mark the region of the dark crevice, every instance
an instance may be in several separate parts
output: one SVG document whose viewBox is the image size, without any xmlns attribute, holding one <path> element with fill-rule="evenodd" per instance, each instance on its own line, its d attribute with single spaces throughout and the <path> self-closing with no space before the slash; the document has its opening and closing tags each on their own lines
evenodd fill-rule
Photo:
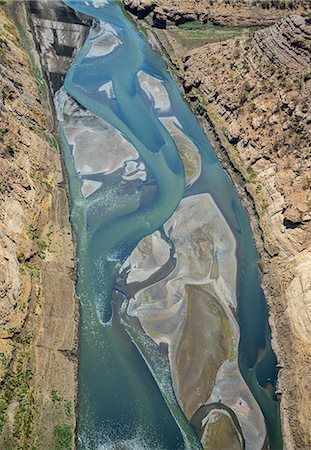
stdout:
<svg viewBox="0 0 311 450">
<path fill-rule="evenodd" d="M 299 222 L 293 222 L 287 219 L 284 219 L 283 224 L 286 228 L 287 229 L 293 229 L 297 228 L 300 224 Z"/>
</svg>

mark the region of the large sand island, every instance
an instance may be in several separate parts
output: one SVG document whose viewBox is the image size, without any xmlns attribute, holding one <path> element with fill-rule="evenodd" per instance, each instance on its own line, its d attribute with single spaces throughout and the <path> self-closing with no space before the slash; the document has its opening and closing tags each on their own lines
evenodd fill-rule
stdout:
<svg viewBox="0 0 311 450">
<path fill-rule="evenodd" d="M 209 193 L 185 198 L 172 216 L 164 225 L 164 232 L 174 248 L 174 258 L 177 262 L 169 274 L 163 272 L 161 280 L 149 285 L 148 280 L 129 302 L 127 313 L 131 316 L 138 317 L 146 333 L 158 344 L 167 343 L 173 386 L 179 402 L 189 421 L 200 407 L 220 401 L 231 410 L 241 425 L 241 433 L 227 419 L 225 429 L 239 443 L 241 448 L 244 441 L 249 449 L 262 447 L 266 437 L 264 421 L 260 410 L 239 371 L 237 363 L 237 353 L 239 338 L 239 329 L 234 315 L 236 308 L 236 275 L 235 238 Z M 149 278 L 150 274 L 160 270 L 160 255 L 163 255 L 163 266 L 169 256 L 167 244 L 157 231 L 152 237 L 143 238 L 128 260 L 127 284 L 140 283 Z M 201 424 L 203 445 L 212 438 L 204 430 L 210 426 L 210 422 L 223 421 L 227 413 L 217 409 L 217 418 L 212 408 Z"/>
</svg>

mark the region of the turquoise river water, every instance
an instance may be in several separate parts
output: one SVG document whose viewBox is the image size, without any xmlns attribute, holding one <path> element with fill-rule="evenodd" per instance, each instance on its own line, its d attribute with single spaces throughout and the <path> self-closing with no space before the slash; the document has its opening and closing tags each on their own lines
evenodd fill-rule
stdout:
<svg viewBox="0 0 311 450">
<path fill-rule="evenodd" d="M 119 300 L 112 295 L 120 266 L 141 239 L 159 228 L 172 214 L 183 197 L 204 192 L 211 194 L 233 232 L 237 243 L 238 273 L 238 318 L 241 334 L 239 348 L 239 367 L 264 415 L 271 448 L 278 449 L 282 448 L 278 402 L 266 387 L 270 384 L 274 387 L 276 379 L 276 361 L 270 345 L 270 330 L 267 319 L 267 309 L 260 283 L 260 275 L 257 264 L 258 257 L 247 216 L 231 180 L 222 168 L 198 122 L 184 101 L 162 58 L 150 46 L 144 37 L 126 16 L 116 1 L 108 2 L 96 7 L 90 2 L 66 1 L 72 8 L 111 25 L 117 32 L 121 44 L 108 54 L 91 58 L 87 56 L 97 33 L 92 32 L 67 72 L 64 90 L 84 108 L 111 124 L 136 148 L 149 174 L 148 181 L 140 183 L 137 188 L 126 192 L 126 186 L 112 179 L 86 199 L 80 194 L 81 180 L 75 169 L 71 146 L 67 142 L 62 128 L 64 156 L 69 179 L 72 204 L 72 221 L 78 241 L 77 252 L 78 266 L 77 291 L 81 304 L 78 449 L 165 449 L 202 448 L 193 428 L 185 419 L 174 397 L 168 375 L 158 370 L 162 357 L 150 343 L 150 355 L 144 354 L 134 342 L 133 333 L 140 333 L 134 322 L 131 338 L 122 319 L 122 307 Z M 185 190 L 184 169 L 175 145 L 136 81 L 140 69 L 161 80 L 170 97 L 171 106 L 168 115 L 177 117 L 185 133 L 199 149 L 202 160 L 202 174 L 194 185 Z M 112 80 L 115 98 L 108 98 L 99 87 Z M 264 358 L 257 363 L 259 353 L 265 349 Z"/>
</svg>

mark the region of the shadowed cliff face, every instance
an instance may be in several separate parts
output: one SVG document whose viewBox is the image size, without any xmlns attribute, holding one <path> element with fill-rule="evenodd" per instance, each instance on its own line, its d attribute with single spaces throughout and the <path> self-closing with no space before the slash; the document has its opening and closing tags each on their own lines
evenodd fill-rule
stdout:
<svg viewBox="0 0 311 450">
<path fill-rule="evenodd" d="M 92 19 L 84 15 L 77 13 L 60 0 L 55 0 L 52 2 L 48 0 L 30 1 L 26 3 L 30 17 L 38 50 L 53 94 L 63 85 L 64 76 L 78 50 L 84 42 L 88 34 Z"/>
<path fill-rule="evenodd" d="M 165 30 L 157 30 L 157 34 L 164 45 L 182 83 L 187 97 L 194 110 L 202 117 L 207 131 L 230 163 L 232 172 L 242 175 L 242 189 L 254 203 L 257 227 L 255 237 L 262 254 L 263 281 L 269 306 L 274 348 L 277 353 L 281 368 L 278 389 L 281 399 L 284 439 L 293 448 L 310 448 L 311 425 L 308 410 L 310 402 L 310 373 L 308 367 L 311 355 L 310 339 L 311 327 L 310 315 L 311 231 L 310 138 L 311 50 L 310 45 L 311 29 L 310 18 L 291 16 L 283 19 L 272 26 L 252 33 L 240 30 L 240 36 L 221 42 L 214 42 L 189 51 L 184 43 L 178 40 L 177 28 L 172 26 Z M 200 29 L 200 33 L 208 40 L 215 30 L 207 26 Z M 189 30 L 187 35 L 188 43 L 196 29 Z M 220 41 L 227 29 L 219 27 Z M 231 23 L 236 19 L 234 13 Z"/>
</svg>

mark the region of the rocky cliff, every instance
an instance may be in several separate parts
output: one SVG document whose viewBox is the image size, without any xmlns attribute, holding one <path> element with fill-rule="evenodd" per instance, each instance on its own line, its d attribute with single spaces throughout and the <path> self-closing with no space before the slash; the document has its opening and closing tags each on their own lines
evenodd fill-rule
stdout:
<svg viewBox="0 0 311 450">
<path fill-rule="evenodd" d="M 261 255 L 262 283 L 266 293 L 273 336 L 273 345 L 279 361 L 279 373 L 278 394 L 281 399 L 281 410 L 285 449 L 310 448 L 311 444 L 310 398 L 311 324 L 311 177 L 311 147 L 310 143 L 311 119 L 310 97 L 311 91 L 311 18 L 294 15 L 280 20 L 272 26 L 256 31 L 238 30 L 238 35 L 228 40 L 228 27 L 219 27 L 218 41 L 189 51 L 171 25 L 167 30 L 156 30 L 163 52 L 169 60 L 191 106 L 200 119 L 222 162 L 234 179 L 249 212 L 257 245 Z M 180 5 L 178 22 L 183 22 L 183 2 L 171 2 L 170 15 L 173 10 L 173 4 Z M 216 29 L 201 27 L 199 32 L 207 39 Z M 230 25 L 237 22 L 237 8 L 230 19 Z M 283 14 L 284 10 L 269 9 L 269 13 Z M 263 24 L 253 16 L 252 24 Z M 141 14 L 137 9 L 142 2 L 135 2 L 137 14 Z M 186 12 L 184 19 L 189 20 Z M 188 40 L 191 31 L 187 31 Z"/>
<path fill-rule="evenodd" d="M 0 140 L 0 349 L 0 448 L 70 448 L 74 442 L 76 394 L 78 308 L 74 293 L 74 251 L 69 216 L 67 196 L 57 141 L 53 135 L 53 121 L 48 99 L 48 92 L 29 29 L 24 5 L 15 3 L 2 6 L 0 14 L 0 111 L 1 117 Z"/>
<path fill-rule="evenodd" d="M 189 21 L 211 22 L 220 25 L 271 25 L 277 20 L 289 14 L 289 11 L 301 14 L 310 12 L 311 8 L 310 2 L 303 0 L 296 0 L 294 1 L 286 0 L 196 0 L 123 0 L 125 7 L 132 13 L 136 15 L 140 18 L 148 18 L 156 27 L 165 28 L 167 24 L 171 23 L 180 24 Z"/>
</svg>

